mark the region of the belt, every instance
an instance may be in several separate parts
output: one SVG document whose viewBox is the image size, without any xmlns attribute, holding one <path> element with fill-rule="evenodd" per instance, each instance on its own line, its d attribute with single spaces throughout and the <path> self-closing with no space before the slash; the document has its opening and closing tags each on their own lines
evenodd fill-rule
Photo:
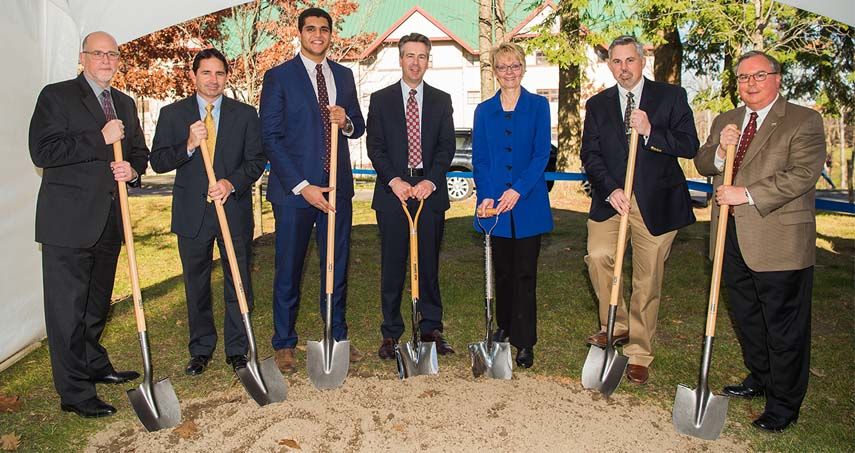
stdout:
<svg viewBox="0 0 855 453">
<path fill-rule="evenodd" d="M 424 169 L 422 168 L 407 168 L 405 171 L 405 176 L 414 177 L 420 177 L 424 176 Z"/>
</svg>

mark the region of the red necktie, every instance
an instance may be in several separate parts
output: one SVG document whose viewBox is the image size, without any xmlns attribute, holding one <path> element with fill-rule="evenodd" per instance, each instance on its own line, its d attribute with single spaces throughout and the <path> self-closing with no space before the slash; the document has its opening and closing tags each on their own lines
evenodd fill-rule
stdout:
<svg viewBox="0 0 855 453">
<path fill-rule="evenodd" d="M 406 120 L 408 144 L 408 164 L 410 168 L 416 168 L 422 161 L 420 145 L 420 137 L 419 114 L 418 105 L 415 96 L 418 90 L 411 89 L 409 93 L 409 97 L 407 101 L 406 116 Z"/>
<path fill-rule="evenodd" d="M 107 122 L 117 118 L 112 102 L 109 90 L 103 90 L 99 96 L 102 109 L 105 115 Z"/>
<path fill-rule="evenodd" d="M 316 64 L 316 75 L 318 99 L 321 121 L 324 133 L 324 139 L 325 149 L 323 155 L 324 170 L 329 174 L 330 166 L 331 127 L 329 107 L 329 100 L 322 64 Z"/>
<path fill-rule="evenodd" d="M 758 114 L 751 111 L 748 124 L 742 132 L 736 155 L 734 159 L 733 175 L 736 175 L 745 156 L 747 150 L 757 130 L 757 122 Z"/>
</svg>

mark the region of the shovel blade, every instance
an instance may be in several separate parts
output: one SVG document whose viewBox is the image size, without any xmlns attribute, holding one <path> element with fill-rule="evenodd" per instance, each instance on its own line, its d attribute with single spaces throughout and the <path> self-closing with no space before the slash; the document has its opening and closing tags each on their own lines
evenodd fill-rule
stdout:
<svg viewBox="0 0 855 453">
<path fill-rule="evenodd" d="M 333 389 L 341 386 L 345 380 L 349 371 L 350 355 L 350 346 L 349 341 L 337 341 L 330 339 L 331 340 L 313 341 L 307 341 L 307 370 L 310 381 L 317 388 L 321 390 Z M 326 341 L 332 341 L 331 356 L 328 356 Z"/>
<path fill-rule="evenodd" d="M 407 342 L 404 349 L 400 354 L 403 371 L 403 378 L 420 375 L 434 375 L 439 373 L 438 359 L 435 342 L 422 342 L 415 346 L 412 342 Z"/>
<path fill-rule="evenodd" d="M 287 395 L 287 387 L 283 377 L 272 357 L 265 359 L 259 363 L 253 356 L 245 367 L 237 370 L 237 374 L 241 383 L 252 398 L 260 406 L 280 402 L 285 400 Z"/>
<path fill-rule="evenodd" d="M 628 358 L 618 353 L 613 347 L 601 348 L 595 346 L 591 346 L 582 370 L 582 383 L 584 388 L 589 389 L 598 390 L 606 396 L 610 396 L 616 389 L 619 385 L 621 381 L 628 363 Z"/>
<path fill-rule="evenodd" d="M 498 379 L 511 379 L 513 374 L 510 345 L 508 342 L 492 342 L 492 349 L 488 348 L 486 341 L 476 343 L 472 343 L 468 345 L 472 366 L 473 377 L 485 376 L 489 378 Z"/>
<path fill-rule="evenodd" d="M 728 404 L 728 398 L 724 396 L 713 395 L 708 389 L 692 389 L 684 385 L 678 385 L 672 412 L 672 423 L 678 433 L 708 440 L 717 440 L 720 436 L 726 419 Z"/>
<path fill-rule="evenodd" d="M 142 384 L 137 388 L 128 390 L 127 394 L 134 411 L 146 430 L 150 432 L 173 427 L 179 424 L 181 420 L 181 414 L 180 405 L 172 385 L 169 379 L 164 379 L 152 385 Z"/>
</svg>

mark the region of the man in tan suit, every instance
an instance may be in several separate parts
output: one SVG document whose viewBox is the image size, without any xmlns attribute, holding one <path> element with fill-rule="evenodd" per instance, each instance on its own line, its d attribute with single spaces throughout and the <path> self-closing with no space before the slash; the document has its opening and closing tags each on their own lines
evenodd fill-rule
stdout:
<svg viewBox="0 0 855 453">
<path fill-rule="evenodd" d="M 714 177 L 716 203 L 713 207 L 711 238 L 715 238 L 719 203 L 731 205 L 733 215 L 728 219 L 723 276 L 729 299 L 729 310 L 741 343 L 744 362 L 750 373 L 740 385 L 725 386 L 724 392 L 727 396 L 749 398 L 767 395 L 765 411 L 753 424 L 763 430 L 780 432 L 796 421 L 807 389 L 809 367 L 811 294 L 815 259 L 815 185 L 819 177 L 826 153 L 822 118 L 816 111 L 790 103 L 779 95 L 781 80 L 781 66 L 774 58 L 762 52 L 752 50 L 739 58 L 736 70 L 739 94 L 745 105 L 720 115 L 715 119 L 707 142 L 699 151 L 694 161 L 699 173 Z M 725 149 L 729 145 L 737 146 L 733 185 L 722 185 Z"/>
</svg>

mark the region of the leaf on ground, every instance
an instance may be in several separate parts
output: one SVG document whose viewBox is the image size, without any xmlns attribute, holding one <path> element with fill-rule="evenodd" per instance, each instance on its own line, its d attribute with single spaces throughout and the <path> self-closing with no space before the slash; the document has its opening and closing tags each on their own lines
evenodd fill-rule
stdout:
<svg viewBox="0 0 855 453">
<path fill-rule="evenodd" d="M 0 394 L 0 412 L 14 412 L 20 409 L 22 403 L 21 399 L 17 396 L 9 396 Z"/>
<path fill-rule="evenodd" d="M 403 433 L 405 430 L 406 429 L 403 423 L 397 423 L 392 425 L 392 429 L 395 431 Z"/>
<path fill-rule="evenodd" d="M 198 428 L 194 421 L 191 420 L 187 420 L 178 425 L 173 431 L 175 433 L 182 439 L 189 439 L 195 436 L 198 432 Z"/>
<path fill-rule="evenodd" d="M 430 389 L 425 391 L 417 397 L 421 399 L 426 398 L 430 398 L 439 395 L 440 392 L 438 390 Z"/>
<path fill-rule="evenodd" d="M 5 434 L 0 437 L 0 450 L 5 451 L 17 451 L 20 445 L 20 438 L 17 434 L 11 433 L 13 434 Z"/>
<path fill-rule="evenodd" d="M 306 350 L 306 346 L 304 345 L 298 345 L 297 344 L 296 349 L 302 352 L 305 352 Z"/>
<path fill-rule="evenodd" d="M 295 440 L 291 439 L 280 439 L 278 442 L 279 445 L 288 447 L 288 448 L 300 450 L 301 448 L 300 446 Z"/>
<path fill-rule="evenodd" d="M 822 369 L 812 367 L 809 369 L 810 373 L 817 377 L 822 378 L 826 376 L 826 375 Z"/>
</svg>

